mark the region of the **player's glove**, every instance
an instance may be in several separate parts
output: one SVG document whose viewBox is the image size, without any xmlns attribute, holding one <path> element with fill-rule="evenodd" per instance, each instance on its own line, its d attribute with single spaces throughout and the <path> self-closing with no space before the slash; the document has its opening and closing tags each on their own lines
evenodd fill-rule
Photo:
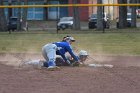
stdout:
<svg viewBox="0 0 140 93">
<path fill-rule="evenodd" d="M 79 62 L 76 62 L 72 63 L 72 66 L 79 66 L 81 64 Z"/>
</svg>

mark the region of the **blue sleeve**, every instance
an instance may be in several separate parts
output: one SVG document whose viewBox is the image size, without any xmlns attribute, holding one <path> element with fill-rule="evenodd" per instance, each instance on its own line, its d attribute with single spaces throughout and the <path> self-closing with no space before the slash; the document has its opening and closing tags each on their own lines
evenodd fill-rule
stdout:
<svg viewBox="0 0 140 93">
<path fill-rule="evenodd" d="M 66 46 L 66 48 L 69 53 L 74 59 L 76 61 L 78 61 L 77 55 L 76 57 L 72 50 L 70 46 Z"/>
</svg>

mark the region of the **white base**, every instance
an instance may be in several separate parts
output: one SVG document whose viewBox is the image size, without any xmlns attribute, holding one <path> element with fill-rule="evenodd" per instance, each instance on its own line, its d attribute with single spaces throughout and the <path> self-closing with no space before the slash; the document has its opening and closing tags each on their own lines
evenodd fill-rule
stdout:
<svg viewBox="0 0 140 93">
<path fill-rule="evenodd" d="M 110 64 L 90 64 L 87 66 L 92 67 L 107 67 L 112 68 L 114 66 Z"/>
</svg>

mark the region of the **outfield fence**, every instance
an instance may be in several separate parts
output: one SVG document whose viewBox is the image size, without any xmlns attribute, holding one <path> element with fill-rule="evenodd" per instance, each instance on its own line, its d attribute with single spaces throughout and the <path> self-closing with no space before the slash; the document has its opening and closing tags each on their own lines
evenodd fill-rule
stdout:
<svg viewBox="0 0 140 93">
<path fill-rule="evenodd" d="M 98 6 L 140 6 L 140 4 L 54 4 L 52 5 L 0 5 L 0 8 L 34 8 L 32 7 L 36 8 L 47 7 L 85 7 Z"/>
<path fill-rule="evenodd" d="M 79 13 L 80 22 L 82 30 L 83 29 L 89 29 L 89 18 L 93 13 L 96 14 L 97 12 L 97 7 L 99 6 L 103 6 L 104 8 L 104 13 L 109 14 L 107 15 L 110 20 L 109 25 L 111 26 L 108 28 L 116 28 L 116 19 L 118 16 L 118 7 L 121 6 L 134 7 L 139 7 L 140 5 L 140 4 L 53 4 L 39 5 L 35 4 L 37 5 L 0 5 L 0 8 L 3 8 L 8 10 L 8 13 L 10 9 L 12 9 L 11 12 L 13 12 L 14 15 L 17 15 L 18 11 L 17 13 L 18 8 L 24 8 L 28 8 L 27 18 L 28 17 L 35 17 L 30 20 L 32 20 L 36 19 L 43 20 L 43 23 L 38 21 L 36 23 L 34 22 L 29 22 L 29 31 L 30 29 L 35 30 L 46 30 L 50 29 L 53 30 L 57 28 L 57 24 L 60 18 L 62 18 L 64 16 L 73 16 L 73 7 L 78 7 Z M 137 23 L 138 27 L 140 26 L 140 23 Z M 21 13 L 23 13 L 23 9 L 21 11 Z M 40 19 L 37 17 L 41 17 Z M 131 9 L 130 7 L 129 9 Z"/>
</svg>

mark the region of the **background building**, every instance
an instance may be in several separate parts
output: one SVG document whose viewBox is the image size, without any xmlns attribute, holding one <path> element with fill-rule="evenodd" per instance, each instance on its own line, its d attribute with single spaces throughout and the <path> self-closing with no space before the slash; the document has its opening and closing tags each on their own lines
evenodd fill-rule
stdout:
<svg viewBox="0 0 140 93">
<path fill-rule="evenodd" d="M 72 7 L 51 7 L 47 8 L 28 8 L 27 17 L 28 20 L 57 20 L 55 19 L 60 18 L 66 16 L 72 16 L 73 14 L 72 15 L 73 11 L 72 13 Z M 28 5 L 41 5 L 52 4 L 50 5 L 57 4 L 72 4 L 72 0 L 28 0 Z M 97 13 L 97 8 L 96 6 L 92 6 L 90 7 L 79 7 L 79 13 L 80 19 L 81 21 L 85 21 L 88 20 L 88 16 L 89 17 L 91 13 Z M 111 19 L 115 19 L 118 15 L 118 8 L 116 5 L 115 7 L 111 6 L 105 6 L 105 12 L 109 15 Z M 19 9 L 15 8 L 9 9 L 5 8 L 5 13 L 6 15 L 10 14 L 12 16 L 17 16 L 17 10 Z M 97 2 L 97 0 L 78 0 L 78 3 L 81 4 L 96 4 Z M 10 4 L 7 2 L 11 1 L 10 5 L 17 5 L 17 0 L 5 0 L 4 3 L 6 5 Z M 103 3 L 108 4 L 117 4 L 117 0 L 103 0 Z M 23 0 L 21 0 L 21 4 L 24 4 Z M 24 9 L 21 9 L 21 13 L 22 11 Z"/>
<path fill-rule="evenodd" d="M 105 14 L 106 12 L 109 16 L 111 20 L 116 19 L 116 18 L 118 15 L 118 7 L 116 6 L 105 6 L 104 8 Z M 118 3 L 117 0 L 103 0 L 103 4 L 117 4 Z M 97 7 L 95 6 L 91 6 L 93 7 L 89 7 L 89 15 L 92 13 L 97 13 Z M 89 0 L 89 4 L 97 4 L 97 0 Z"/>
</svg>

